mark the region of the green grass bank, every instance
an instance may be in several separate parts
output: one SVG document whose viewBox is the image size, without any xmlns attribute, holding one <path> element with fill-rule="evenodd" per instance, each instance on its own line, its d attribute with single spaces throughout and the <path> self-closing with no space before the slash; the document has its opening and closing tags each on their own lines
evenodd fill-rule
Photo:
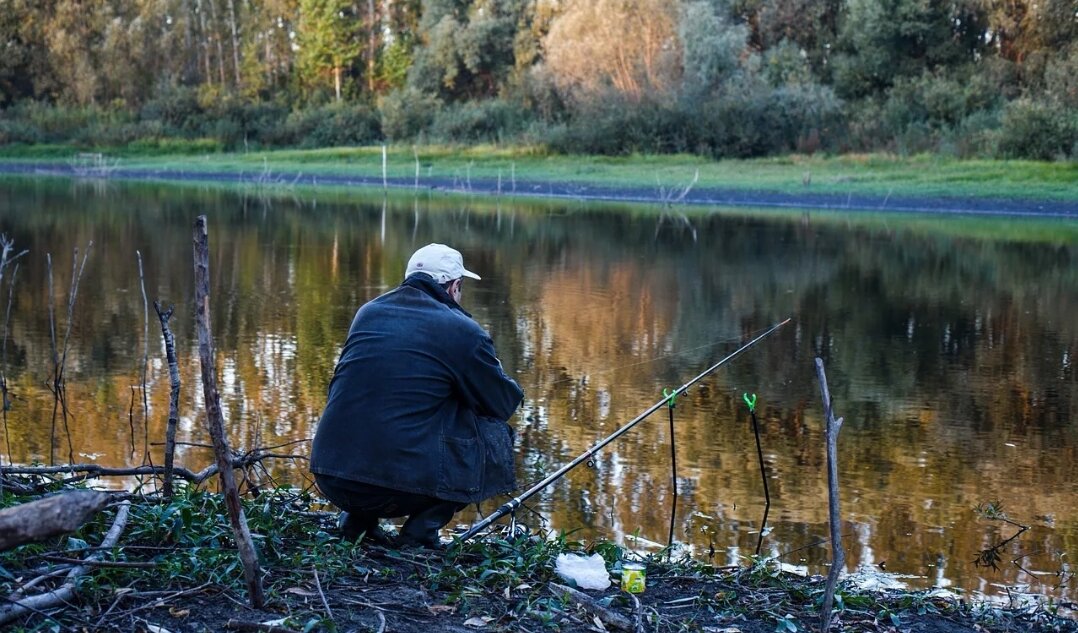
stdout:
<svg viewBox="0 0 1078 633">
<path fill-rule="evenodd" d="M 551 153 L 542 147 L 501 147 L 488 145 L 464 148 L 440 146 L 390 146 L 387 150 L 384 173 L 390 180 L 416 181 L 421 188 L 436 182 L 452 182 L 463 188 L 477 181 L 500 182 L 503 191 L 522 191 L 524 183 L 554 182 L 581 186 L 651 188 L 661 197 L 674 198 L 686 188 L 765 191 L 793 194 L 869 195 L 888 197 L 940 197 L 1078 201 L 1078 162 L 1045 162 L 1021 160 L 961 160 L 934 155 L 903 156 L 884 154 L 825 156 L 794 155 L 772 158 L 714 161 L 691 155 L 576 156 Z M 203 146 L 193 142 L 152 147 L 142 146 L 104 151 L 100 159 L 108 166 L 134 170 L 237 173 L 274 175 L 293 174 L 382 178 L 383 172 L 382 146 L 263 151 L 246 153 L 202 153 Z M 0 161 L 10 163 L 27 161 L 67 164 L 87 158 L 68 145 L 0 146 Z"/>
</svg>

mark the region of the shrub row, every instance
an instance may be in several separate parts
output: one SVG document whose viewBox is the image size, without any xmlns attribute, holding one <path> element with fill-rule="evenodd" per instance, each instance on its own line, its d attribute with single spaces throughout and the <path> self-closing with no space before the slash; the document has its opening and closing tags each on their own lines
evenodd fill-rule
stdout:
<svg viewBox="0 0 1078 633">
<path fill-rule="evenodd" d="M 0 144 L 68 144 L 79 147 L 123 147 L 130 151 L 184 153 L 281 147 L 303 148 L 366 145 L 390 140 L 464 144 L 525 142 L 545 144 L 558 152 L 600 154 L 688 152 L 715 158 L 764 156 L 791 152 L 888 150 L 903 153 L 938 152 L 961 157 L 1008 157 L 1052 160 L 1078 157 L 1078 110 L 1064 100 L 1019 98 L 1005 102 L 987 81 L 960 83 L 944 77 L 929 76 L 899 83 L 885 98 L 844 104 L 826 87 L 810 84 L 773 87 L 750 78 L 733 81 L 716 96 L 634 101 L 612 94 L 571 106 L 544 120 L 519 102 L 499 99 L 446 104 L 436 97 L 406 88 L 386 96 L 377 106 L 342 102 L 299 111 L 271 102 L 250 102 L 204 95 L 189 89 L 174 90 L 149 102 L 138 112 L 100 108 L 73 108 L 26 102 L 0 112 Z"/>
</svg>

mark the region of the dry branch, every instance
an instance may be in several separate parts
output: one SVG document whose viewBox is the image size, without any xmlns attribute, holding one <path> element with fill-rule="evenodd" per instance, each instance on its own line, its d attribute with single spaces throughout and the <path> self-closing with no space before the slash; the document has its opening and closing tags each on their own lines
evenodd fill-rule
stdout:
<svg viewBox="0 0 1078 633">
<path fill-rule="evenodd" d="M 96 464 L 75 464 L 68 466 L 8 466 L 0 467 L 0 476 L 44 476 L 62 474 L 72 475 L 60 481 L 50 481 L 48 485 L 68 484 L 104 476 L 136 476 L 164 474 L 164 467 L 148 465 L 133 467 L 107 467 Z M 271 453 L 264 449 L 256 449 L 239 456 L 232 456 L 231 469 L 244 469 L 268 458 L 287 459 L 306 459 L 304 455 Z M 173 471 L 175 475 L 195 485 L 201 484 L 219 472 L 219 465 L 215 463 L 197 472 L 181 467 L 175 467 Z M 13 485 L 8 480 L 5 485 Z"/>
<path fill-rule="evenodd" d="M 171 499 L 173 492 L 173 479 L 176 430 L 178 423 L 178 403 L 181 384 L 178 363 L 175 348 L 175 339 L 169 327 L 169 320 L 174 312 L 171 305 L 167 311 L 162 311 L 160 303 L 155 300 L 154 307 L 160 321 L 169 371 L 170 381 L 170 402 L 165 444 L 163 493 L 167 499 Z"/>
<path fill-rule="evenodd" d="M 553 595 L 561 599 L 568 599 L 577 604 L 590 615 L 599 619 L 606 627 L 618 630 L 630 632 L 635 630 L 634 624 L 627 618 L 599 604 L 586 594 L 573 588 L 555 583 L 550 583 L 549 587 Z"/>
<path fill-rule="evenodd" d="M 54 536 L 74 531 L 109 502 L 110 497 L 107 493 L 92 491 L 72 491 L 21 504 L 0 511 L 0 552 L 25 543 L 38 541 Z"/>
<path fill-rule="evenodd" d="M 198 216 L 194 226 L 194 254 L 196 310 L 196 328 L 198 335 L 202 380 L 207 412 L 207 420 L 218 464 L 222 491 L 228 510 L 240 558 L 243 565 L 249 597 L 254 608 L 261 608 L 265 602 L 261 579 L 261 571 L 231 467 L 232 457 L 225 434 L 219 394 L 216 383 L 216 373 L 210 324 L 209 293 L 209 255 L 207 221 L 205 216 Z"/>
<path fill-rule="evenodd" d="M 839 503 L 839 491 L 837 457 L 837 438 L 844 418 L 835 418 L 822 359 L 816 357 L 815 362 L 817 374 L 820 384 L 825 416 L 826 430 L 826 445 L 828 473 L 829 522 L 832 548 L 832 562 L 829 570 L 823 604 L 821 608 L 821 617 L 820 632 L 824 633 L 829 629 L 835 588 L 838 578 L 845 568 L 845 556 L 841 541 L 841 517 Z"/>
<path fill-rule="evenodd" d="M 75 595 L 77 579 L 89 569 L 89 565 L 81 565 L 70 569 L 63 585 L 55 590 L 17 600 L 12 600 L 10 604 L 0 608 L 0 624 L 5 624 L 23 615 L 66 605 L 71 602 Z M 115 546 L 126 525 L 130 509 L 130 502 L 125 502 L 118 507 L 116 516 L 111 527 L 101 543 L 101 547 L 108 548 Z"/>
<path fill-rule="evenodd" d="M 226 629 L 245 632 L 266 633 L 297 633 L 292 629 L 285 627 L 269 624 L 241 621 L 230 618 L 225 625 Z"/>
</svg>

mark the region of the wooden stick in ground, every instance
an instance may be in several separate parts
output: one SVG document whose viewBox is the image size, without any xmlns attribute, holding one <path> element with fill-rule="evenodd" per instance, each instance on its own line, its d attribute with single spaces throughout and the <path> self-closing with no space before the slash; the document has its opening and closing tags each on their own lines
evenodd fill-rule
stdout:
<svg viewBox="0 0 1078 633">
<path fill-rule="evenodd" d="M 226 502 L 240 558 L 243 565 L 249 597 L 254 608 L 261 608 L 265 602 L 258 559 L 245 518 L 231 465 L 233 461 L 225 433 L 216 381 L 216 373 L 210 323 L 209 294 L 209 259 L 208 232 L 206 216 L 198 216 L 194 226 L 194 261 L 196 293 L 196 328 L 198 336 L 202 380 L 207 411 L 207 420 L 219 470 L 222 492 Z"/>
<path fill-rule="evenodd" d="M 171 499 L 173 495 L 173 475 L 176 433 L 178 422 L 178 403 L 181 384 L 177 358 L 175 348 L 175 339 L 169 327 L 169 321 L 174 309 L 171 305 L 167 311 L 162 311 L 160 303 L 155 300 L 154 307 L 160 321 L 169 371 L 170 381 L 170 401 L 165 443 L 163 493 L 166 499 Z"/>
<path fill-rule="evenodd" d="M 0 511 L 0 552 L 25 543 L 38 541 L 76 530 L 92 515 L 106 506 L 111 496 L 106 493 L 94 491 L 71 491 L 10 507 Z"/>
<path fill-rule="evenodd" d="M 77 578 L 89 570 L 89 565 L 81 565 L 71 569 L 68 573 L 64 584 L 55 590 L 14 601 L 4 607 L 0 607 L 0 626 L 28 613 L 51 609 L 69 604 L 75 597 Z M 130 501 L 125 501 L 118 508 L 116 516 L 110 529 L 101 543 L 101 547 L 107 549 L 115 546 L 126 525 L 130 509 Z M 98 557 L 100 553 L 93 556 Z"/>
<path fill-rule="evenodd" d="M 823 400 L 826 428 L 826 442 L 828 478 L 829 521 L 832 549 L 832 563 L 828 574 L 821 614 L 820 632 L 825 633 L 830 627 L 833 601 L 836 583 L 845 566 L 845 556 L 841 541 L 841 517 L 839 503 L 839 491 L 837 457 L 837 438 L 844 418 L 835 418 L 822 359 L 816 357 L 815 363 Z"/>
</svg>

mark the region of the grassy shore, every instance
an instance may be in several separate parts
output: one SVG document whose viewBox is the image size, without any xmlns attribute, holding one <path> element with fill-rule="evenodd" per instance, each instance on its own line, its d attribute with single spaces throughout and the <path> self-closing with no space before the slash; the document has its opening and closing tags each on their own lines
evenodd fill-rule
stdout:
<svg viewBox="0 0 1078 633">
<path fill-rule="evenodd" d="M 573 156 L 551 154 L 541 147 L 510 147 L 478 146 L 469 148 L 389 146 L 385 170 L 388 177 L 410 181 L 418 177 L 421 185 L 434 179 L 502 181 L 506 191 L 519 182 L 553 182 L 612 187 L 647 187 L 674 192 L 687 186 L 741 190 L 763 190 L 796 194 L 817 193 L 913 197 L 936 196 L 1057 200 L 1078 200 L 1078 162 L 960 160 L 931 155 L 903 157 L 893 155 L 791 156 L 761 159 L 713 161 L 690 155 Z M 162 146 L 157 153 L 150 149 L 103 151 L 107 158 L 128 169 L 198 172 L 265 172 L 374 177 L 382 176 L 382 147 L 360 147 L 237 153 L 198 153 L 198 144 Z M 78 152 L 67 146 L 0 146 L 0 161 L 40 160 L 66 162 Z"/>
</svg>

